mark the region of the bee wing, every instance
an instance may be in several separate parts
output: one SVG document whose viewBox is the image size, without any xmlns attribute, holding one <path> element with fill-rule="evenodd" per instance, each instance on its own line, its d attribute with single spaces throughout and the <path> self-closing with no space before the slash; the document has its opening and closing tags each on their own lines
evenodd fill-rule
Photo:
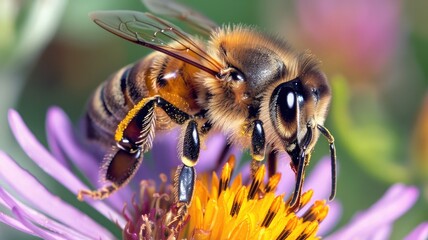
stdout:
<svg viewBox="0 0 428 240">
<path fill-rule="evenodd" d="M 189 24 L 193 27 L 204 33 L 208 35 L 212 32 L 212 30 L 219 27 L 216 23 L 207 17 L 185 5 L 179 3 L 173 0 L 142 0 L 146 7 L 152 12 L 156 14 L 170 16 L 176 18 Z"/>
<path fill-rule="evenodd" d="M 214 59 L 192 39 L 192 37 L 173 24 L 168 22 L 149 13 L 145 13 L 133 11 L 100 11 L 89 14 L 94 22 L 103 28 L 112 33 L 127 40 L 163 53 L 183 61 L 192 65 L 213 75 L 217 75 L 221 69 L 221 65 Z M 204 64 L 200 59 L 204 60 Z"/>
</svg>

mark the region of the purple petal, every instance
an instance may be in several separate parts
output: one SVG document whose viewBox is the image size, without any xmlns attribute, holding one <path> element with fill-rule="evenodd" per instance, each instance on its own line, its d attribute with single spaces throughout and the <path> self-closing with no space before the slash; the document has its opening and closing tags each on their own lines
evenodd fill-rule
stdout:
<svg viewBox="0 0 428 240">
<path fill-rule="evenodd" d="M 302 209 L 303 213 L 314 201 L 322 199 L 327 199 L 330 193 L 331 187 L 331 174 L 330 176 L 331 171 L 330 158 L 328 157 L 324 157 L 318 162 L 313 170 L 309 172 L 308 176 L 305 180 L 303 187 L 304 192 L 310 189 L 314 189 L 314 194 L 309 204 L 304 208 Z M 291 193 L 294 191 L 295 181 L 295 175 L 290 166 L 290 159 L 287 153 L 283 153 L 278 157 L 277 164 L 277 171 L 281 173 L 281 181 L 279 187 L 278 185 L 277 193 L 282 193 L 286 192 Z"/>
<path fill-rule="evenodd" d="M 319 236 L 323 236 L 330 231 L 337 225 L 342 214 L 342 206 L 340 202 L 339 201 L 335 201 L 328 204 L 329 206 L 329 210 L 328 214 L 321 224 L 319 226 L 318 234 Z"/>
<path fill-rule="evenodd" d="M 219 166 L 220 162 L 224 160 L 225 159 L 220 159 L 223 150 L 226 146 L 227 142 L 227 140 L 225 136 L 221 134 L 212 134 L 206 139 L 204 149 L 201 149 L 200 155 L 200 159 L 196 168 L 200 172 L 204 172 L 208 171 L 210 172 L 214 170 Z"/>
<path fill-rule="evenodd" d="M 329 197 L 331 189 L 331 164 L 330 157 L 324 157 L 316 164 L 314 169 L 310 172 L 308 177 L 306 178 L 303 189 L 306 191 L 310 189 L 314 189 L 314 194 L 312 200 L 326 199 Z"/>
<path fill-rule="evenodd" d="M 294 190 L 294 188 L 293 190 L 295 183 L 295 175 L 290 166 L 290 158 L 288 154 L 286 153 L 280 153 L 277 159 L 277 172 L 281 173 L 281 180 L 279 184 L 276 192 L 277 194 L 288 193 L 289 196 Z"/>
<path fill-rule="evenodd" d="M 387 240 L 391 238 L 390 237 L 392 230 L 392 224 L 387 224 L 383 226 L 380 226 L 375 232 L 370 235 L 365 236 L 363 233 L 361 236 L 362 239 L 383 240 Z"/>
<path fill-rule="evenodd" d="M 1 163 L 0 174 L 4 180 L 6 180 L 10 186 L 22 196 L 41 210 L 54 218 L 66 224 L 74 229 L 94 238 L 111 238 L 111 233 L 80 211 L 62 200 L 57 196 L 53 195 L 31 175 L 26 171 L 21 168 L 11 159 L 4 153 L 0 151 L 0 157 Z"/>
<path fill-rule="evenodd" d="M 424 222 L 419 225 L 410 233 L 405 237 L 405 240 L 424 240 L 428 239 L 428 222 Z"/>
<path fill-rule="evenodd" d="M 387 192 L 377 203 L 364 212 L 357 215 L 349 224 L 332 235 L 327 239 L 351 239 L 360 236 L 362 231 L 368 234 L 374 234 L 379 228 L 392 223 L 409 209 L 415 202 L 419 194 L 417 187 L 407 187 L 401 184 L 394 184 Z"/>
<path fill-rule="evenodd" d="M 145 161 L 142 164 L 140 172 L 143 174 L 139 176 L 142 179 L 150 179 L 159 180 L 159 174 L 164 173 L 168 175 L 172 172 L 171 171 L 181 164 L 181 160 L 178 158 L 177 145 L 179 134 L 179 128 L 167 132 L 157 133 L 154 142 L 151 152 L 152 157 L 151 160 Z"/>
<path fill-rule="evenodd" d="M 73 230 L 69 228 L 65 227 L 58 223 L 37 212 L 21 203 L 8 194 L 4 189 L 0 187 L 0 197 L 3 201 L 1 202 L 6 204 L 4 205 L 9 208 L 15 216 L 19 222 L 23 224 L 26 228 L 33 232 L 38 236 L 45 239 L 64 239 L 58 235 L 68 236 L 68 239 L 74 239 L 78 236 L 83 237 L 79 234 Z"/>
<path fill-rule="evenodd" d="M 228 160 L 231 155 L 235 156 L 236 161 L 235 165 L 237 166 L 241 165 L 240 162 L 242 159 L 243 151 L 242 147 L 238 146 L 232 145 L 226 154 L 225 153 L 224 159 L 221 159 L 220 162 L 220 166 L 216 166 L 219 168 L 224 165 L 224 163 Z"/>
<path fill-rule="evenodd" d="M 57 160 L 59 162 L 67 168 L 69 169 L 70 168 L 69 164 L 66 159 L 67 159 L 62 150 L 57 139 L 57 135 L 55 130 L 54 130 L 52 126 L 54 122 L 49 116 L 49 112 L 47 118 L 45 125 L 47 140 L 50 152 Z"/>
<path fill-rule="evenodd" d="M 222 154 L 218 154 L 216 160 L 212 159 L 213 163 L 215 161 L 216 163 L 209 166 L 206 165 L 201 167 L 201 169 L 197 172 L 204 172 L 209 173 L 215 171 L 219 177 L 220 175 L 224 165 L 232 155 L 235 157 L 235 168 L 232 174 L 232 179 L 236 177 L 239 174 L 243 175 L 242 176 L 243 182 L 247 181 L 248 180 L 250 175 L 250 171 L 249 164 L 245 164 L 242 168 L 240 162 L 242 159 L 242 147 L 231 145 L 231 146 L 228 150 L 224 155 L 223 159 L 220 159 L 220 158 Z M 220 150 L 216 150 L 220 152 L 224 150 L 224 149 Z M 219 134 L 218 137 L 223 137 L 223 136 Z M 211 145 L 207 146 L 208 149 Z"/>
<path fill-rule="evenodd" d="M 308 191 L 309 189 L 313 189 L 314 193 L 310 201 L 301 211 L 304 212 L 317 200 L 328 199 L 331 189 L 331 165 L 329 157 L 324 157 L 316 164 L 314 169 L 310 172 L 304 183 L 303 187 L 304 191 Z"/>
<path fill-rule="evenodd" d="M 395 200 L 407 189 L 409 189 L 410 188 L 402 184 L 396 184 L 392 186 L 391 186 L 381 199 L 380 199 L 369 208 L 371 209 L 378 208 L 382 208 L 385 204 L 389 204 L 390 202 Z M 418 191 L 416 190 L 415 190 L 416 197 L 416 199 L 418 195 Z"/>
<path fill-rule="evenodd" d="M 73 162 L 84 175 L 89 179 L 91 183 L 96 184 L 98 181 L 98 172 L 101 161 L 96 161 L 90 154 L 85 151 L 82 151 L 82 147 L 77 143 L 74 137 L 73 128 L 68 118 L 60 108 L 56 107 L 53 107 L 48 110 L 46 124 L 46 128 L 48 137 L 48 141 L 52 151 L 52 155 L 57 159 L 62 159 L 65 163 L 67 158 L 73 159 Z"/>
<path fill-rule="evenodd" d="M 88 187 L 79 180 L 72 172 L 57 161 L 36 139 L 26 126 L 22 119 L 16 111 L 10 109 L 8 117 L 12 132 L 20 145 L 28 156 L 41 168 L 47 173 L 63 185 L 73 193 L 77 195 L 78 191 L 82 189 L 88 189 Z M 124 225 L 125 221 L 123 217 L 103 202 L 99 201 L 87 201 L 87 203 L 96 209 L 106 217 L 119 222 L 120 226 Z"/>
<path fill-rule="evenodd" d="M 245 183 L 249 183 L 251 178 L 250 165 L 251 164 L 246 164 L 242 167 L 237 169 L 239 171 L 234 171 L 233 175 L 234 174 L 236 176 L 239 174 L 243 175 L 242 176 L 242 181 L 245 185 Z M 238 166 L 239 168 L 239 165 Z"/>
<path fill-rule="evenodd" d="M 13 206 L 12 211 L 19 221 L 25 225 L 27 227 L 33 231 L 40 237 L 43 239 L 53 240 L 62 239 L 66 240 L 67 239 L 72 239 L 76 238 L 77 240 L 77 236 L 73 236 L 73 238 L 70 238 L 72 237 L 68 235 L 63 236 L 58 235 L 55 233 L 50 233 L 48 229 L 44 229 L 39 227 L 27 220 L 29 216 L 23 216 L 25 215 L 21 210 L 20 208 L 14 207 Z M 65 236 L 69 237 L 65 239 Z M 46 221 L 46 219 L 43 220 Z M 46 223 L 49 224 L 49 223 L 50 222 Z"/>
<path fill-rule="evenodd" d="M 18 230 L 27 234 L 37 236 L 34 232 L 29 229 L 19 221 L 1 212 L 0 213 L 0 222 L 2 222 Z M 6 204 L 2 201 L 1 200 L 0 204 L 4 205 Z"/>
<path fill-rule="evenodd" d="M 87 177 L 94 186 L 99 187 L 103 184 L 99 180 L 99 170 L 102 164 L 102 160 L 97 160 L 94 155 L 84 150 L 84 147 L 77 141 L 73 131 L 73 127 L 67 115 L 59 107 L 53 107 L 49 109 L 47 116 L 47 129 L 51 147 L 57 151 L 53 153 L 56 158 L 59 157 L 62 159 L 71 159 L 73 164 Z M 107 199 L 115 209 L 119 212 L 122 210 L 124 202 L 132 196 L 132 192 L 128 187 L 124 187 Z M 62 164 L 66 166 L 68 164 Z"/>
</svg>

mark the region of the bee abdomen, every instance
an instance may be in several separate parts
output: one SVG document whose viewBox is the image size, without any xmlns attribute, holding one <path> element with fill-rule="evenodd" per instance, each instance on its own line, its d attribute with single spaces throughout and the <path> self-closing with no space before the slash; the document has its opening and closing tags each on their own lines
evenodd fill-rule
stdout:
<svg viewBox="0 0 428 240">
<path fill-rule="evenodd" d="M 99 86 L 88 103 L 87 113 L 85 119 L 86 123 L 86 136 L 91 140 L 97 140 L 109 144 L 113 141 L 113 137 L 116 129 L 121 120 L 125 117 L 128 111 L 139 101 L 143 98 L 148 96 L 148 90 L 145 82 L 148 66 L 147 61 L 143 60 L 133 65 L 129 65 L 123 68 L 113 75 L 106 81 Z"/>
</svg>

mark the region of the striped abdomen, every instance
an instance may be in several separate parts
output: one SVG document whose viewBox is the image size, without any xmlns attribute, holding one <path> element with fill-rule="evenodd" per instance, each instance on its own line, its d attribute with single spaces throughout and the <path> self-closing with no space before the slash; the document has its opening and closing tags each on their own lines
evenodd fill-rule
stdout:
<svg viewBox="0 0 428 240">
<path fill-rule="evenodd" d="M 154 53 L 134 64 L 126 66 L 113 75 L 98 87 L 88 103 L 88 107 L 85 119 L 86 135 L 90 140 L 95 140 L 101 142 L 107 146 L 114 144 L 114 134 L 118 125 L 132 107 L 144 98 L 159 95 L 183 110 L 191 112 L 198 111 L 199 107 L 196 103 L 196 93 L 193 76 L 196 70 L 195 68 L 175 59 L 159 53 Z M 156 117 L 157 120 L 156 129 L 167 129 L 174 126 L 162 110 L 156 110 Z"/>
</svg>

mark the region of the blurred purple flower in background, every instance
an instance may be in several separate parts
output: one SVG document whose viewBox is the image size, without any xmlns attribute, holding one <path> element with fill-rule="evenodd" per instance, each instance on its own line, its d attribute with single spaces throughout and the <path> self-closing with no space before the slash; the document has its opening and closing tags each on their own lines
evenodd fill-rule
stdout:
<svg viewBox="0 0 428 240">
<path fill-rule="evenodd" d="M 389 188 L 385 194 L 375 203 L 368 209 L 355 215 L 347 225 L 341 228 L 327 237 L 325 239 L 390 239 L 394 221 L 409 210 L 414 204 L 419 196 L 419 192 L 417 188 L 412 186 L 406 186 L 402 184 L 395 184 Z M 427 222 L 422 224 L 409 234 L 408 237 L 415 234 L 413 239 L 426 239 L 428 236 L 428 227 Z"/>
<path fill-rule="evenodd" d="M 18 230 L 28 234 L 46 239 L 114 239 L 113 230 L 93 219 L 86 213 L 51 192 L 29 172 L 23 169 L 10 157 L 0 150 L 0 178 L 3 186 L 7 185 L 10 190 L 6 191 L 4 187 L 0 187 L 0 203 L 6 210 L 0 214 L 0 221 Z M 10 110 L 9 115 L 9 123 L 16 139 L 25 152 L 37 165 L 71 192 L 76 195 L 79 190 L 89 188 L 74 172 L 69 164 L 72 164 L 86 176 L 91 184 L 97 187 L 99 161 L 86 151 L 82 147 L 76 140 L 72 126 L 67 117 L 59 108 L 53 108 L 49 110 L 47 119 L 48 141 L 51 148 L 51 153 L 39 142 L 29 130 L 17 112 Z M 418 198 L 419 192 L 415 187 L 397 184 L 392 186 L 380 200 L 367 210 L 358 214 L 351 222 L 331 235 L 327 239 L 367 238 L 380 237 L 377 239 L 387 239 L 389 235 L 395 220 L 410 209 Z M 123 210 L 124 203 L 131 202 L 134 190 L 127 186 L 105 201 L 86 201 L 90 206 L 112 222 L 117 224 L 118 228 L 123 229 L 125 222 Z M 329 159 L 323 159 L 317 165 L 306 181 L 305 187 L 313 189 L 315 193 L 312 199 L 325 199 L 329 193 L 329 184 L 324 184 L 330 180 Z M 319 234 L 325 235 L 337 224 L 340 217 L 340 203 L 336 201 L 329 204 L 331 209 L 325 221 L 321 225 Z M 282 172 L 283 178 L 277 192 L 289 191 L 294 180 L 290 169 L 285 161 L 279 161 L 279 168 Z M 219 162 L 213 158 L 219 155 L 213 151 L 220 151 L 224 148 L 225 142 L 218 139 L 208 140 L 206 158 L 212 157 L 214 162 Z M 428 234 L 428 224 L 424 223 L 419 226 L 409 235 L 409 239 L 424 239 Z M 176 142 L 174 137 L 164 141 Z M 176 149 L 172 147 L 174 154 Z M 161 162 L 166 163 L 169 159 Z M 175 158 L 171 156 L 165 158 Z M 171 161 L 176 162 L 176 158 Z M 291 180 L 286 178 L 291 176 Z M 168 149 L 159 149 L 165 151 Z"/>
<path fill-rule="evenodd" d="M 358 76 L 369 77 L 378 73 L 384 69 L 397 49 L 399 42 L 400 26 L 401 2 L 397 0 L 386 0 L 372 1 L 368 0 L 352 1 L 329 0 L 319 1 L 302 0 L 296 2 L 297 13 L 299 24 L 299 28 L 305 40 L 309 44 L 310 48 L 320 53 L 322 59 L 326 62 L 333 61 L 336 69 Z"/>
</svg>

